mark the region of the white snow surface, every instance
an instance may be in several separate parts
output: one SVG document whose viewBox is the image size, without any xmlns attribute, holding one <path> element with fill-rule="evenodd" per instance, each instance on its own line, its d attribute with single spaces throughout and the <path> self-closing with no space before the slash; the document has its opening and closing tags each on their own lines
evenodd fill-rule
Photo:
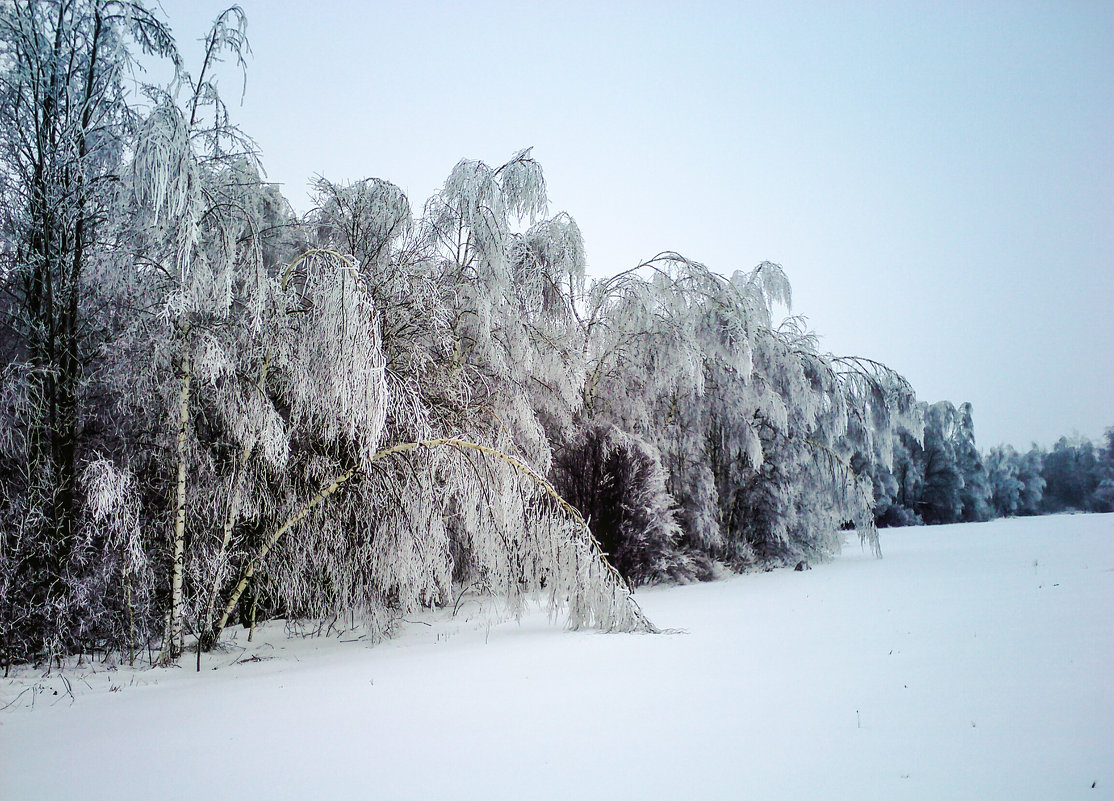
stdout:
<svg viewBox="0 0 1114 801">
<path fill-rule="evenodd" d="M 189 656 L 178 669 L 70 668 L 62 676 L 22 670 L 0 686 L 0 799 L 595 799 L 1113 799 L 1114 788 L 1114 514 L 1062 516 L 883 531 L 881 561 L 850 543 L 842 557 L 804 572 L 777 570 L 705 584 L 640 590 L 636 597 L 656 625 L 676 630 L 659 636 L 565 632 L 541 611 L 508 621 L 476 600 L 402 624 L 396 637 L 373 647 L 354 633 L 314 639 L 288 637 L 281 622 L 269 623 L 248 646 L 243 630 L 224 652 L 205 656 L 200 675 Z"/>
</svg>

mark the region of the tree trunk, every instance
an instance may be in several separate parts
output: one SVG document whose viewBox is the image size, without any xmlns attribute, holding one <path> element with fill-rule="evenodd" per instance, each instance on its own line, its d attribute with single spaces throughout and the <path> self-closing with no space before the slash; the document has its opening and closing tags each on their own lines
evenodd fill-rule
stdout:
<svg viewBox="0 0 1114 801">
<path fill-rule="evenodd" d="M 177 476 L 175 494 L 175 512 L 172 548 L 173 552 L 170 613 L 160 662 L 165 665 L 173 662 L 180 656 L 183 633 L 183 574 L 185 554 L 185 529 L 186 507 L 187 449 L 192 368 L 188 351 L 185 351 L 181 359 L 178 432 L 177 437 Z"/>
</svg>

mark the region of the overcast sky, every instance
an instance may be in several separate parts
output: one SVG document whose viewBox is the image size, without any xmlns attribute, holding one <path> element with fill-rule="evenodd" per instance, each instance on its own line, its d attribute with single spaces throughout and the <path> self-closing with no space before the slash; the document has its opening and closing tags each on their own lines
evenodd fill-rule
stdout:
<svg viewBox="0 0 1114 801">
<path fill-rule="evenodd" d="M 458 3 L 243 0 L 252 50 L 244 104 L 233 115 L 260 146 L 265 167 L 299 211 L 308 209 L 307 181 L 317 173 L 337 182 L 378 176 L 400 185 L 417 210 L 464 156 L 497 164 L 529 145 L 545 169 L 553 211 L 569 211 L 583 230 L 592 275 L 610 275 L 669 248 L 727 274 L 768 259 L 784 266 L 794 287 L 793 312 L 807 316 L 827 351 L 878 358 L 907 376 L 923 400 L 972 401 L 979 446 L 1049 444 L 1074 431 L 1098 440 L 1114 413 L 1114 2 L 741 3 L 469 2 Z M 162 5 L 188 62 L 196 69 L 207 24 L 228 3 L 205 0 L 163 0 Z M 239 99 L 239 77 L 227 68 L 220 81 L 227 98 Z"/>
</svg>

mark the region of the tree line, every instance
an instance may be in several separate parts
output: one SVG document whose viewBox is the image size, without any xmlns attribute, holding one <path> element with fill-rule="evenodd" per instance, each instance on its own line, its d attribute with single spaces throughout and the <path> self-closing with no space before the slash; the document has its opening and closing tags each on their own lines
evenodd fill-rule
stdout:
<svg viewBox="0 0 1114 801">
<path fill-rule="evenodd" d="M 871 473 L 875 498 L 874 516 L 879 526 L 893 526 L 984 521 L 1001 517 L 1048 514 L 1069 511 L 1114 512 L 1114 426 L 1105 431 L 1105 446 L 1097 447 L 1083 436 L 1061 437 L 1049 452 L 1035 445 L 1023 454 L 1009 445 L 998 445 L 983 454 L 976 448 L 971 404 L 965 402 L 957 408 L 947 400 L 931 405 L 920 403 L 924 423 L 923 436 L 919 439 L 903 431 L 894 443 L 893 466 L 861 465 Z"/>
<path fill-rule="evenodd" d="M 179 51 L 168 27 L 138 0 L 41 0 L 0 5 L 0 663 L 39 662 L 77 653 L 174 663 L 194 643 L 199 661 L 229 625 L 271 617 L 357 620 L 378 636 L 409 610 L 455 605 L 466 591 L 501 596 L 512 610 L 540 596 L 572 626 L 652 630 L 630 593 L 639 583 L 709 579 L 722 566 L 737 570 L 831 555 L 848 528 L 877 551 L 876 504 L 916 447 L 928 451 L 935 418 L 898 373 L 870 359 L 825 354 L 802 317 L 788 316 L 792 289 L 782 268 L 769 262 L 725 276 L 675 252 L 658 254 L 608 279 L 588 280 L 583 239 L 572 216 L 550 212 L 543 171 L 528 149 L 495 166 L 466 158 L 453 167 L 440 190 L 418 207 L 389 180 L 316 181 L 314 210 L 300 218 L 264 175 L 254 143 L 235 124 L 215 79 L 243 69 L 247 48 L 244 14 L 235 6 L 219 16 L 194 60 Z M 173 74 L 166 85 L 142 85 L 133 66 L 141 58 L 162 60 Z"/>
</svg>

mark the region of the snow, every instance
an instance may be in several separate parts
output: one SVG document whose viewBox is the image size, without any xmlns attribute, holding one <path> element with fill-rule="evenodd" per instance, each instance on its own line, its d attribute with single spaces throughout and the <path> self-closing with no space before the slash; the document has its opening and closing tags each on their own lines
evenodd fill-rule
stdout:
<svg viewBox="0 0 1114 801">
<path fill-rule="evenodd" d="M 1113 799 L 1114 784 L 1114 515 L 1062 516 L 883 531 L 881 561 L 849 543 L 842 557 L 806 572 L 778 570 L 706 584 L 642 590 L 637 599 L 657 625 L 676 629 L 663 635 L 615 635 L 563 631 L 538 612 L 507 622 L 475 600 L 403 625 L 396 638 L 372 647 L 350 631 L 338 638 L 290 639 L 276 622 L 259 631 L 249 648 L 241 629 L 234 647 L 206 658 L 199 675 L 188 658 L 178 670 L 69 669 L 65 679 L 24 671 L 1 685 L 0 741 L 0 799 L 140 798 L 397 799 L 749 798 L 764 799 Z"/>
</svg>

